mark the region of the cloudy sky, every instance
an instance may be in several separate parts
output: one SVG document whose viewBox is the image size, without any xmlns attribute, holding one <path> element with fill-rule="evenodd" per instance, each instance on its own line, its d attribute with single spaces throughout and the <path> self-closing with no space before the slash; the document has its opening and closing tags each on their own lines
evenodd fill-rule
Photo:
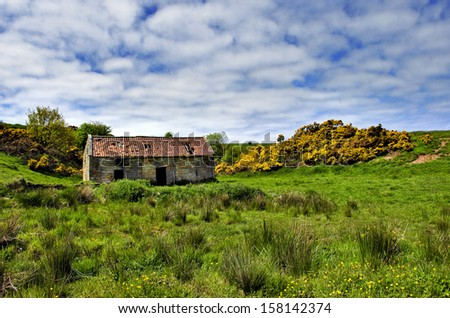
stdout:
<svg viewBox="0 0 450 318">
<path fill-rule="evenodd" d="M 274 140 L 280 132 L 289 138 L 299 126 L 335 118 L 362 128 L 381 123 L 385 128 L 408 131 L 450 129 L 450 1 L 422 0 L 363 1 L 255 0 L 162 1 L 140 0 L 0 0 L 0 121 L 25 124 L 27 110 L 40 106 L 58 107 L 68 123 L 74 125 L 92 121 L 100 121 L 111 126 L 114 134 L 119 135 L 126 131 L 133 135 L 162 135 L 168 131 L 199 135 L 224 130 L 231 140 L 246 141 L 250 140 L 261 141 L 268 131 Z"/>
</svg>

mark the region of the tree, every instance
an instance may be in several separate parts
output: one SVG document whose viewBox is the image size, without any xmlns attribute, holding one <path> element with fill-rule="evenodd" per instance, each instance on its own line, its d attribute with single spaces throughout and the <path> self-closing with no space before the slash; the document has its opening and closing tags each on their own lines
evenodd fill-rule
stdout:
<svg viewBox="0 0 450 318">
<path fill-rule="evenodd" d="M 219 132 L 211 133 L 205 136 L 205 137 L 209 144 L 213 149 L 216 157 L 220 158 L 224 155 L 227 142 L 228 142 L 228 138 L 225 132 L 223 131 Z"/>
<path fill-rule="evenodd" d="M 84 149 L 89 134 L 93 135 L 102 136 L 107 136 L 111 135 L 112 130 L 111 127 L 104 124 L 98 121 L 90 121 L 92 122 L 80 124 L 82 125 L 76 130 L 77 136 L 77 145 L 79 149 Z"/>
<path fill-rule="evenodd" d="M 64 152 L 72 146 L 74 145 L 76 136 L 74 130 L 68 127 L 65 122 L 63 117 L 59 112 L 58 108 L 54 109 L 47 107 L 38 107 L 34 110 L 29 110 L 28 113 L 27 129 L 30 139 L 51 150 L 55 150 L 58 152 Z"/>
<path fill-rule="evenodd" d="M 173 138 L 173 133 L 171 132 L 166 132 L 164 136 L 166 138 Z"/>
<path fill-rule="evenodd" d="M 277 138 L 277 142 L 280 143 L 284 141 L 285 139 L 284 135 L 283 134 L 279 134 Z"/>
</svg>

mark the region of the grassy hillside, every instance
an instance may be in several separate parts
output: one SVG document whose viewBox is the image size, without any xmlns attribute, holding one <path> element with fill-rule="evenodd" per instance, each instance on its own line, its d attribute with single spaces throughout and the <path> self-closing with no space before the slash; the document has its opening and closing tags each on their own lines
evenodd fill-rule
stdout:
<svg viewBox="0 0 450 318">
<path fill-rule="evenodd" d="M 43 184 L 50 185 L 48 184 L 63 185 L 72 185 L 81 181 L 81 177 L 58 177 L 44 174 L 32 171 L 25 165 L 21 163 L 17 157 L 9 156 L 1 152 L 0 153 L 0 183 L 8 183 L 12 182 L 16 180 L 24 179 L 28 182 L 35 184 Z"/>
<path fill-rule="evenodd" d="M 217 183 L 168 187 L 154 187 L 143 181 L 122 181 L 100 186 L 77 185 L 61 188 L 2 188 L 0 200 L 0 296 L 13 297 L 334 297 L 450 297 L 450 178 L 450 158 L 447 144 L 448 132 L 430 132 L 434 139 L 426 145 L 420 140 L 424 133 L 413 133 L 413 139 L 417 145 L 414 152 L 393 154 L 389 157 L 350 166 L 323 166 L 288 168 L 266 173 L 242 173 L 229 176 L 219 176 Z M 20 171 L 26 179 L 36 183 L 59 184 L 57 180 L 43 175 L 28 175 L 12 158 L 1 156 L 2 171 L 8 180 L 14 180 L 12 171 Z M 419 155 L 441 155 L 420 164 L 411 164 Z"/>
</svg>

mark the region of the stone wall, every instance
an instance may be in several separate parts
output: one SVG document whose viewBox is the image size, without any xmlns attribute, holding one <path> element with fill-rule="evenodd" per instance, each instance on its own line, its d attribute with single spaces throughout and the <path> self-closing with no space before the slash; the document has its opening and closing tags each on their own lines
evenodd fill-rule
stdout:
<svg viewBox="0 0 450 318">
<path fill-rule="evenodd" d="M 161 183 L 161 174 L 164 175 L 165 184 L 170 184 L 190 182 L 197 182 L 206 180 L 210 180 L 214 178 L 214 163 L 212 159 L 205 157 L 186 157 L 164 158 L 125 158 L 121 160 L 120 158 L 106 158 L 87 156 L 84 160 L 84 167 L 83 176 L 85 181 L 91 181 L 99 183 L 108 183 L 116 179 L 118 175 L 123 174 L 123 178 L 128 179 L 145 179 L 157 183 L 157 168 L 163 168 L 160 173 L 159 178 Z M 124 171 L 122 172 L 114 172 L 116 171 Z"/>
</svg>

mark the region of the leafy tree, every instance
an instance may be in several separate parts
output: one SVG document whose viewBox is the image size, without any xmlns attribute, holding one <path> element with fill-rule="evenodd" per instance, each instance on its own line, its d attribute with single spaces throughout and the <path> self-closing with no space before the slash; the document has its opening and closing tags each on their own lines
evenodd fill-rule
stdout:
<svg viewBox="0 0 450 318">
<path fill-rule="evenodd" d="M 89 134 L 93 135 L 102 136 L 108 136 L 110 135 L 112 131 L 111 127 L 104 124 L 98 121 L 92 121 L 90 122 L 81 124 L 76 131 L 77 135 L 77 145 L 80 150 L 84 149 Z"/>
<path fill-rule="evenodd" d="M 171 132 L 166 132 L 164 136 L 166 138 L 173 138 L 173 133 Z"/>
<path fill-rule="evenodd" d="M 279 134 L 277 138 L 277 142 L 280 143 L 284 141 L 285 139 L 284 135 L 283 134 Z"/>
<path fill-rule="evenodd" d="M 58 152 L 64 152 L 75 144 L 75 140 L 76 136 L 74 130 L 68 127 L 63 117 L 59 112 L 58 108 L 54 109 L 47 107 L 38 107 L 36 109 L 28 112 L 27 130 L 30 138 L 34 141 L 47 148 L 50 150 Z"/>
<path fill-rule="evenodd" d="M 213 149 L 216 157 L 221 158 L 222 158 L 224 154 L 226 149 L 226 145 L 228 141 L 228 137 L 224 131 L 220 132 L 211 133 L 205 136 L 206 139 L 210 145 Z"/>
</svg>

